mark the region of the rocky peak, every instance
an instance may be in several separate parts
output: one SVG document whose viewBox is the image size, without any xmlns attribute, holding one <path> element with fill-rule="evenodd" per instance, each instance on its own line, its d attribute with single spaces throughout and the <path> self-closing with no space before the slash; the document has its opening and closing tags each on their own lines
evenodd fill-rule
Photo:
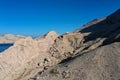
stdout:
<svg viewBox="0 0 120 80">
<path fill-rule="evenodd" d="M 59 36 L 55 31 L 49 31 L 48 33 L 40 37 L 35 38 L 35 40 L 42 42 L 40 41 L 43 40 L 47 40 L 49 42 L 50 40 L 50 44 L 52 42 L 53 43 L 55 39 Z"/>
<path fill-rule="evenodd" d="M 55 31 L 51 31 L 44 35 L 46 37 L 44 38 L 50 39 L 54 39 L 59 36 L 58 35 Z"/>
</svg>

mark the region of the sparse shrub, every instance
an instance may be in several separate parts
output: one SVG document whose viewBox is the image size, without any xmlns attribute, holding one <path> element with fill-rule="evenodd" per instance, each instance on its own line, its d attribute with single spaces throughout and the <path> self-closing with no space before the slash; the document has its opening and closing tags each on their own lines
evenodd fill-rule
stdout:
<svg viewBox="0 0 120 80">
<path fill-rule="evenodd" d="M 60 72 L 56 69 L 52 69 L 51 71 L 50 69 L 50 74 L 54 75 L 52 76 L 57 76 L 59 73 Z"/>
</svg>

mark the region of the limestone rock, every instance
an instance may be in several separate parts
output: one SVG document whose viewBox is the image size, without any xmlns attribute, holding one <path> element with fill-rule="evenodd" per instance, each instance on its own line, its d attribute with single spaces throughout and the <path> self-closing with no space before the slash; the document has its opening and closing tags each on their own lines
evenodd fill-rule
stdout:
<svg viewBox="0 0 120 80">
<path fill-rule="evenodd" d="M 112 43 L 114 44 L 104 46 L 90 52 L 86 53 L 83 54 L 85 55 L 79 55 L 75 57 L 70 59 L 67 61 L 50 68 L 41 74 L 37 75 L 36 76 L 36 77 L 33 77 L 37 80 L 119 80 L 120 78 L 120 49 L 119 50 L 120 46 L 120 42 L 115 42 L 117 43 Z M 53 70 L 55 70 L 58 72 L 53 72 Z M 35 78 L 38 77 L 39 77 L 39 79 Z"/>
<path fill-rule="evenodd" d="M 61 35 L 56 39 L 53 45 L 50 49 L 50 54 L 51 54 L 53 58 L 54 56 L 57 60 L 55 61 L 59 60 L 57 61 L 61 60 L 60 61 L 70 56 L 75 54 L 75 50 L 76 50 L 80 47 L 80 43 L 81 44 L 83 39 L 83 35 L 79 33 L 66 33 L 68 34 Z"/>
</svg>

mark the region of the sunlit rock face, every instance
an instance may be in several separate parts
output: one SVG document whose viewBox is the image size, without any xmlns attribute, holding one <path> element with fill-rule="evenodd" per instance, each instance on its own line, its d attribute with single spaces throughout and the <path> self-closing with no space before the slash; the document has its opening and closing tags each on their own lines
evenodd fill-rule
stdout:
<svg viewBox="0 0 120 80">
<path fill-rule="evenodd" d="M 30 63 L 32 66 L 29 68 L 31 69 L 36 67 L 37 66 L 38 66 L 36 62 L 36 66 L 35 66 L 31 64 L 33 60 L 34 61 L 39 55 L 39 58 L 41 55 L 41 58 L 39 60 L 39 61 L 41 64 L 43 60 L 44 62 L 44 58 L 49 58 L 48 52 L 47 52 L 49 48 L 53 43 L 55 38 L 57 38 L 58 34 L 53 31 L 52 31 L 47 34 L 41 39 L 37 39 L 37 41 L 35 38 L 35 40 L 30 37 L 26 37 L 25 39 L 21 39 L 15 42 L 14 45 L 0 54 L 0 64 L 1 62 L 0 66 L 1 64 L 0 69 L 1 69 L 0 72 L 3 74 L 0 74 L 1 80 L 5 79 L 6 80 L 11 80 L 19 76 L 20 74 L 21 76 L 29 65 L 30 67 Z M 43 66 L 42 64 L 41 66 Z"/>
</svg>

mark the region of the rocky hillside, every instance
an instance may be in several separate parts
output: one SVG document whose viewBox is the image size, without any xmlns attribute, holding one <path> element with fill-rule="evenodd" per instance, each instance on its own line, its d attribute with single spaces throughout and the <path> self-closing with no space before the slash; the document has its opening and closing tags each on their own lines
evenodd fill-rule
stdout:
<svg viewBox="0 0 120 80">
<path fill-rule="evenodd" d="M 78 55 L 72 58 L 70 58 L 53 67 L 51 67 L 47 70 L 46 70 L 42 73 L 38 72 L 40 73 L 37 74 L 32 78 L 29 80 L 120 80 L 120 43 L 118 42 L 114 42 L 116 43 L 112 43 L 112 44 L 101 47 L 98 48 L 89 52 L 83 53 L 82 55 Z M 80 52 L 79 54 L 81 54 Z"/>
<path fill-rule="evenodd" d="M 48 52 L 47 52 L 49 47 L 53 44 L 54 40 L 58 35 L 53 31 L 52 31 L 47 34 L 41 39 L 34 40 L 30 37 L 24 38 L 26 39 L 21 39 L 15 42 L 13 46 L 8 49 L 0 54 L 0 80 L 14 80 L 16 78 L 17 78 L 16 80 L 17 80 L 20 78 L 18 77 L 24 74 L 22 73 L 26 74 L 27 72 L 28 70 L 28 72 L 33 69 L 38 67 L 39 65 L 43 66 L 43 62 L 45 58 L 49 57 Z M 37 63 L 38 61 L 42 63 L 41 64 Z M 35 61 L 34 61 L 35 59 L 40 59 Z M 36 57 L 40 56 L 39 57 L 39 58 Z M 26 70 L 26 73 L 25 72 Z"/>
<path fill-rule="evenodd" d="M 30 80 L 120 80 L 120 37 L 120 10 L 117 10 L 116 12 L 104 18 L 96 19 L 85 25 L 82 28 L 78 29 L 72 33 L 69 33 L 61 35 L 56 39 L 53 45 L 50 49 L 50 52 L 51 56 L 55 58 L 55 60 L 54 62 L 59 65 L 57 65 L 53 67 L 51 67 L 46 70 L 38 72 L 34 77 L 30 78 Z"/>
<path fill-rule="evenodd" d="M 70 33 L 66 33 L 62 35 L 58 35 L 53 31 L 52 31 L 41 37 L 34 39 L 27 37 L 27 38 L 16 41 L 14 45 L 5 51 L 1 54 L 0 55 L 0 74 L 0 80 L 120 80 L 120 49 L 120 10 L 117 10 L 116 12 L 104 18 L 96 19 L 88 23 L 81 28 L 76 30 L 76 31 Z"/>
</svg>

